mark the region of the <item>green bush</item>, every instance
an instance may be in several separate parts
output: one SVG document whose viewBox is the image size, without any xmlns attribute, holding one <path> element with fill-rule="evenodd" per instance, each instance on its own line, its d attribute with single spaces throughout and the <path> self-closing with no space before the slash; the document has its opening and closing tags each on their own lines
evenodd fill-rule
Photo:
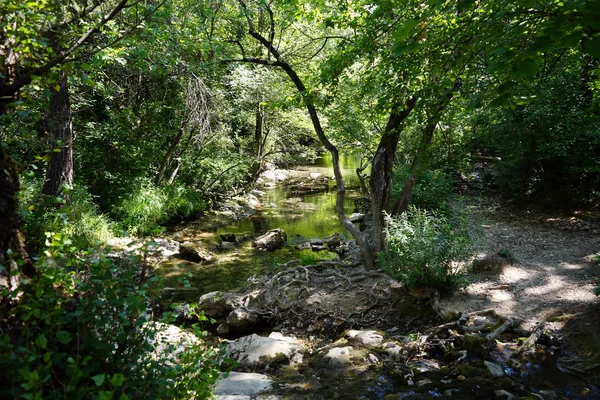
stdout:
<svg viewBox="0 0 600 400">
<path fill-rule="evenodd" d="M 461 267 L 461 263 L 465 262 L 474 255 L 474 241 L 469 232 L 467 215 L 457 213 L 451 218 L 441 214 L 410 206 L 408 212 L 390 221 L 387 233 L 387 248 L 379 254 L 379 260 L 383 269 L 392 277 L 405 283 L 408 288 L 421 287 L 431 287 L 447 293 L 466 283 L 465 272 Z"/>
<path fill-rule="evenodd" d="M 417 207 L 429 210 L 437 210 L 446 213 L 449 209 L 448 201 L 455 197 L 453 193 L 454 181 L 442 170 L 424 170 L 416 175 L 411 197 L 411 203 Z M 392 198 L 397 199 L 403 190 L 404 184 L 409 175 L 410 165 L 404 165 L 400 168 L 396 168 L 392 180 Z"/>
<path fill-rule="evenodd" d="M 162 187 L 158 187 L 148 181 L 140 181 L 129 194 L 125 196 L 113 212 L 115 218 L 122 222 L 124 229 L 131 234 L 149 235 L 159 228 L 159 225 L 175 218 L 185 217 L 201 211 L 205 209 L 205 203 L 200 193 L 178 183 Z"/>
<path fill-rule="evenodd" d="M 66 189 L 62 196 L 51 196 L 41 195 L 41 182 L 26 178 L 23 183 L 23 189 L 19 195 L 19 204 L 24 222 L 24 230 L 32 248 L 36 253 L 44 243 L 46 232 L 59 233 L 70 238 L 75 245 L 84 248 L 96 242 L 106 242 L 113 237 L 116 229 L 115 224 L 105 215 L 100 212 L 92 197 L 84 187 L 76 186 L 71 189 Z"/>
<path fill-rule="evenodd" d="M 151 321 L 146 313 L 147 306 L 158 294 L 159 285 L 155 278 L 144 279 L 138 264 L 124 262 L 118 265 L 98 252 L 77 250 L 60 234 L 48 234 L 47 258 L 37 261 L 37 277 L 23 282 L 19 299 L 15 300 L 17 293 L 3 290 L 0 297 L 0 385 L 4 398 L 45 399 L 204 399 L 210 396 L 212 386 L 218 378 L 221 359 L 218 350 L 202 341 L 176 358 L 156 351 L 160 344 L 159 325 Z"/>
</svg>

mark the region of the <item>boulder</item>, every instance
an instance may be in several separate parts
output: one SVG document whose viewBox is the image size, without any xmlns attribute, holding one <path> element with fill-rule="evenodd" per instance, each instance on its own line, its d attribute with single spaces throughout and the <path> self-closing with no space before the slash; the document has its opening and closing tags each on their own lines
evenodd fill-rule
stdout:
<svg viewBox="0 0 600 400">
<path fill-rule="evenodd" d="M 296 339 L 284 336 L 274 331 L 269 337 L 262 337 L 255 334 L 239 338 L 228 345 L 226 349 L 226 356 L 238 362 L 241 369 L 252 370 L 256 370 L 268 368 L 274 363 L 281 364 L 286 363 L 301 364 L 304 348 Z"/>
<path fill-rule="evenodd" d="M 228 326 L 232 329 L 239 333 L 245 333 L 251 331 L 255 327 L 259 320 L 259 316 L 243 308 L 236 308 L 228 315 L 226 321 Z"/>
<path fill-rule="evenodd" d="M 218 381 L 214 390 L 214 394 L 217 395 L 219 400 L 233 400 L 250 399 L 271 388 L 274 382 L 265 375 L 253 373 L 230 372 L 227 377 Z"/>
<path fill-rule="evenodd" d="M 278 228 L 269 231 L 263 235 L 258 237 L 254 242 L 254 246 L 259 249 L 263 249 L 269 251 L 273 251 L 282 247 L 286 244 L 287 240 L 287 234 L 282 229 Z"/>
<path fill-rule="evenodd" d="M 193 242 L 185 242 L 180 245 L 179 251 L 180 257 L 189 261 L 196 262 L 208 261 L 212 259 L 212 255 L 204 248 L 202 244 Z"/>
<path fill-rule="evenodd" d="M 340 246 L 340 245 L 346 241 L 345 237 L 342 233 L 338 232 L 328 237 L 324 238 L 324 242 L 328 247 L 333 248 Z"/>
<path fill-rule="evenodd" d="M 198 309 L 203 310 L 206 317 L 217 318 L 224 317 L 229 314 L 233 310 L 242 306 L 243 300 L 243 295 L 237 293 L 216 291 L 205 294 L 199 298 Z"/>
</svg>

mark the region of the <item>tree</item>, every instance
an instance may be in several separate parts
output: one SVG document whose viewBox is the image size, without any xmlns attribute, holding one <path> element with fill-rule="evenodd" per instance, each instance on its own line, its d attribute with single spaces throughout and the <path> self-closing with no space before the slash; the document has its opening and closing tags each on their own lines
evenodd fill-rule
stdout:
<svg viewBox="0 0 600 400">
<path fill-rule="evenodd" d="M 15 0 L 1 5 L 3 17 L 0 34 L 0 116 L 7 114 L 11 105 L 17 98 L 20 91 L 38 77 L 51 75 L 59 67 L 96 51 L 89 46 L 92 40 L 96 39 L 99 33 L 124 10 L 141 5 L 140 1 L 120 0 L 112 2 L 86 1 L 73 2 L 68 5 L 29 2 Z M 18 270 L 31 276 L 33 269 L 23 245 L 23 240 L 19 232 L 20 221 L 16 213 L 16 194 L 20 189 L 17 166 L 0 145 L 0 171 L 6 171 L 0 175 L 0 185 L 3 189 L 0 195 L 0 211 L 3 215 L 3 226 L 0 238 L 0 265 L 6 266 L 9 274 L 18 275 Z M 60 90 L 56 90 L 53 104 L 61 109 L 61 118 L 54 127 L 57 136 L 67 134 L 67 146 L 72 143 L 68 137 L 70 133 L 66 81 L 59 83 Z M 57 159 L 55 165 L 61 170 L 59 176 L 69 180 L 69 156 L 67 151 L 64 163 Z M 154 5 L 148 3 L 144 4 L 148 9 L 146 15 L 150 14 L 166 0 Z M 19 269 L 13 255 L 19 255 L 25 261 L 23 266 Z M 56 40 L 54 47 L 51 42 L 55 36 Z M 55 173 L 49 172 L 53 179 Z"/>
</svg>

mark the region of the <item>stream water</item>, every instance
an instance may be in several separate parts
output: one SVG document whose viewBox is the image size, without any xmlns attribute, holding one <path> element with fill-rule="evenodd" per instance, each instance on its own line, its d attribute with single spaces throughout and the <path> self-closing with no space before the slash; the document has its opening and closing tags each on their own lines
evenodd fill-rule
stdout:
<svg viewBox="0 0 600 400">
<path fill-rule="evenodd" d="M 175 227 L 173 236 L 180 241 L 184 240 L 201 244 L 214 254 L 212 260 L 196 263 L 175 257 L 160 264 L 158 272 L 164 279 L 170 295 L 173 301 L 197 301 L 199 295 L 217 290 L 236 290 L 243 286 L 252 275 L 258 274 L 292 259 L 300 259 L 307 263 L 314 263 L 317 259 L 332 259 L 337 255 L 326 251 L 316 253 L 310 250 L 297 250 L 295 244 L 309 239 L 324 238 L 339 231 L 349 238 L 349 234 L 340 224 L 335 213 L 336 189 L 330 156 L 321 157 L 314 165 L 296 167 L 289 178 L 282 183 L 266 179 L 257 189 L 262 192 L 259 205 L 255 206 L 253 212 L 234 220 L 217 216 L 209 216 L 210 221 L 202 220 Z M 360 156 L 347 156 L 340 159 L 346 187 L 345 212 L 349 215 L 354 211 L 356 199 L 360 197 L 359 184 L 356 170 L 360 165 Z M 287 233 L 288 243 L 285 247 L 274 252 L 260 251 L 253 247 L 251 239 L 275 228 L 281 228 Z M 221 235 L 234 234 L 242 240 L 232 248 L 223 248 Z"/>
</svg>

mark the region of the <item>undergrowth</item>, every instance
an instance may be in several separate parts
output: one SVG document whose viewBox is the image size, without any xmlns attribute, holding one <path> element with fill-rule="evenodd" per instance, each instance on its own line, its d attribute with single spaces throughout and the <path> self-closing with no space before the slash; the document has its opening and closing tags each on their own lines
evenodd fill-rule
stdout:
<svg viewBox="0 0 600 400">
<path fill-rule="evenodd" d="M 455 209 L 451 217 L 446 216 L 438 212 L 431 212 L 411 205 L 408 211 L 397 218 L 392 218 L 389 222 L 389 227 L 387 233 L 387 248 L 379 254 L 379 260 L 384 270 L 394 278 L 405 283 L 408 288 L 423 287 L 435 288 L 443 292 L 448 293 L 468 283 L 464 266 L 475 253 L 475 239 L 469 227 L 469 215 Z"/>
<path fill-rule="evenodd" d="M 140 268 L 139 259 L 117 264 L 94 249 L 79 250 L 61 233 L 48 233 L 46 256 L 36 262 L 36 277 L 22 281 L 20 288 L 13 290 L 3 289 L 0 294 L 0 385 L 4 398 L 43 399 L 117 399 L 122 400 L 138 398 L 173 399 L 205 399 L 211 395 L 213 385 L 220 375 L 219 368 L 222 358 L 218 349 L 200 339 L 186 351 L 177 355 L 171 350 L 166 352 L 158 350 L 166 346 L 160 338 L 165 326 L 154 322 L 146 312 L 147 306 L 159 296 L 161 284 L 155 277 L 148 277 Z M 201 337 L 203 333 L 196 328 L 195 333 Z"/>
</svg>

